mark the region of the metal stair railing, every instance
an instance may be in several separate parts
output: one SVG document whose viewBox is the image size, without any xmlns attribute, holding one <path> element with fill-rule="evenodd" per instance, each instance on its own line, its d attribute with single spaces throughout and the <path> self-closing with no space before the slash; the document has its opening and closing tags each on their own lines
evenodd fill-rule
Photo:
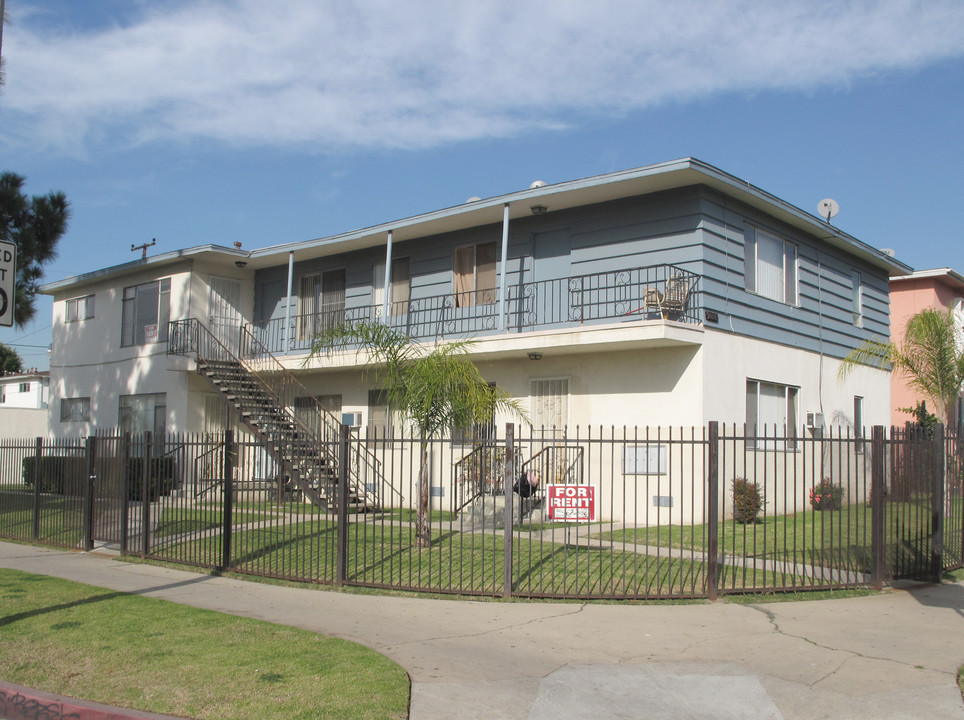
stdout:
<svg viewBox="0 0 964 720">
<path fill-rule="evenodd" d="M 237 377 L 225 376 L 220 380 L 234 386 L 220 388 L 227 397 L 232 390 L 238 394 L 233 403 L 247 425 L 269 443 L 268 451 L 274 450 L 280 457 L 274 458 L 284 465 L 301 491 L 317 504 L 330 505 L 334 499 L 337 474 L 337 446 L 341 426 L 332 414 L 321 407 L 316 398 L 244 327 L 239 328 L 237 355 L 196 318 L 170 322 L 168 354 L 194 355 L 211 370 L 213 363 L 222 363 L 221 370 L 230 373 L 232 366 L 237 367 Z M 350 493 L 355 502 L 370 510 L 378 506 L 377 497 L 366 489 L 357 468 L 348 469 Z M 384 486 L 378 459 L 369 451 L 360 455 L 362 465 L 378 487 Z M 326 498 L 318 497 L 316 489 L 325 491 Z M 320 455 L 321 462 L 309 462 Z M 257 358 L 246 362 L 243 357 Z"/>
</svg>

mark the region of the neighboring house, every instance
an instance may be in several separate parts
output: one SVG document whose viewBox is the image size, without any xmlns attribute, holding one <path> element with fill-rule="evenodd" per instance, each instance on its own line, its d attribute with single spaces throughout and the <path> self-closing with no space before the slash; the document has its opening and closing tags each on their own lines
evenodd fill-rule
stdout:
<svg viewBox="0 0 964 720">
<path fill-rule="evenodd" d="M 33 371 L 24 374 L 0 376 L 0 437 L 27 437 L 48 436 L 48 402 L 50 378 L 48 371 Z"/>
<path fill-rule="evenodd" d="M 907 265 L 766 192 L 696 159 L 684 159 L 632 170 L 524 190 L 321 239 L 277 245 L 251 251 L 208 245 L 171 252 L 51 283 L 41 290 L 54 297 L 51 428 L 56 436 L 79 436 L 117 425 L 132 431 L 198 431 L 223 427 L 226 409 L 210 364 L 194 362 L 199 343 L 211 333 L 232 354 L 263 361 L 269 353 L 297 377 L 323 408 L 360 426 L 379 426 L 392 421 L 381 390 L 361 371 L 354 351 L 307 358 L 313 335 L 331 324 L 360 319 L 380 319 L 424 342 L 474 337 L 471 353 L 488 380 L 527 402 L 533 425 L 558 428 L 581 426 L 701 426 L 710 420 L 790 427 L 887 423 L 890 418 L 890 376 L 885 372 L 862 367 L 840 383 L 836 371 L 845 354 L 864 339 L 889 335 L 888 281 L 911 271 Z"/>
<path fill-rule="evenodd" d="M 958 329 L 964 328 L 964 276 L 949 268 L 916 271 L 906 276 L 891 278 L 890 286 L 891 306 L 891 339 L 898 343 L 902 341 L 907 321 L 912 316 L 925 309 L 931 308 L 943 311 L 952 310 L 957 318 Z M 906 376 L 894 372 L 891 387 L 891 424 L 901 426 L 913 419 L 907 410 L 912 409 L 922 400 L 926 400 L 918 391 L 910 387 Z M 947 418 L 949 425 L 958 425 L 962 419 L 962 402 L 960 396 L 951 418 Z"/>
</svg>

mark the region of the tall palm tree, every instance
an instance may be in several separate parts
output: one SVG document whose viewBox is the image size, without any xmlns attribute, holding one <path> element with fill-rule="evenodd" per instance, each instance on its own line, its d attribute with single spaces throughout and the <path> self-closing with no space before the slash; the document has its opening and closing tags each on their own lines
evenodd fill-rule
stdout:
<svg viewBox="0 0 964 720">
<path fill-rule="evenodd" d="M 869 365 L 883 369 L 890 365 L 893 370 L 906 376 L 909 384 L 931 401 L 941 422 L 946 424 L 952 419 L 953 409 L 964 385 L 964 345 L 962 341 L 962 331 L 952 310 L 925 309 L 908 319 L 903 340 L 886 342 L 875 340 L 865 342 L 847 355 L 838 373 L 839 378 L 846 377 L 857 365 Z"/>
<path fill-rule="evenodd" d="M 330 328 L 317 337 L 309 358 L 335 347 L 356 347 L 367 354 L 368 366 L 374 369 L 379 386 L 385 390 L 389 407 L 407 417 L 420 440 L 420 466 L 418 484 L 418 508 L 416 522 L 416 543 L 421 547 L 431 546 L 431 536 L 428 515 L 430 482 L 428 453 L 430 440 L 456 428 L 488 423 L 496 411 L 507 411 L 524 417 L 524 412 L 518 400 L 486 382 L 478 369 L 465 355 L 471 343 L 467 341 L 443 343 L 430 348 L 417 343 L 409 337 L 379 322 L 364 321 Z"/>
</svg>

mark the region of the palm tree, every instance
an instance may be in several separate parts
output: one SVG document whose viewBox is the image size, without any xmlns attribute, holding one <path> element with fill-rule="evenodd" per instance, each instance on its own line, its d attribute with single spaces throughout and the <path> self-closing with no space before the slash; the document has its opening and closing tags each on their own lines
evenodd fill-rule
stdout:
<svg viewBox="0 0 964 720">
<path fill-rule="evenodd" d="M 952 419 L 953 409 L 964 385 L 964 346 L 961 342 L 961 330 L 952 310 L 925 309 L 911 317 L 907 323 L 903 339 L 899 342 L 874 340 L 867 341 L 846 355 L 837 377 L 844 378 L 858 365 L 869 365 L 884 369 L 889 365 L 893 370 L 906 376 L 910 385 L 932 402 L 941 421 L 946 424 Z"/>
<path fill-rule="evenodd" d="M 431 348 L 418 344 L 409 337 L 381 323 L 364 321 L 330 328 L 316 338 L 309 358 L 338 346 L 359 348 L 359 352 L 366 352 L 369 366 L 374 369 L 379 386 L 385 390 L 389 407 L 407 417 L 420 441 L 420 464 L 418 484 L 418 509 L 416 523 L 416 543 L 421 547 L 431 546 L 431 536 L 428 515 L 430 483 L 428 453 L 430 440 L 453 428 L 466 427 L 489 422 L 496 411 L 505 411 L 524 416 L 520 402 L 486 382 L 476 366 L 465 357 L 471 341 L 458 341 L 440 344 Z"/>
</svg>

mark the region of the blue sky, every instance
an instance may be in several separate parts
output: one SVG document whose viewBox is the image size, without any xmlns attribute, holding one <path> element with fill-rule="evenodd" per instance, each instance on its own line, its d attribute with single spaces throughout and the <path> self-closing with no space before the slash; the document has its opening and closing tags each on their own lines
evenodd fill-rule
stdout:
<svg viewBox="0 0 964 720">
<path fill-rule="evenodd" d="M 2 33 L 7 83 L 0 93 L 0 169 L 25 175 L 31 194 L 62 189 L 72 202 L 72 222 L 45 280 L 52 281 L 134 259 L 129 247 L 158 238 L 152 253 L 209 243 L 250 248 L 315 238 L 524 188 L 537 179 L 552 183 L 689 156 L 705 160 L 812 213 L 822 198 L 833 197 L 842 207 L 834 224 L 875 247 L 894 249 L 899 259 L 918 269 L 949 266 L 964 272 L 959 212 L 964 165 L 964 4 L 958 0 L 813 0 L 802 2 L 603 0 L 489 0 L 485 3 L 256 0 L 7 0 L 8 23 Z M 52 307 L 42 298 L 35 321 L 23 329 L 0 330 L 0 341 L 16 345 L 27 365 L 45 368 Z"/>
</svg>

